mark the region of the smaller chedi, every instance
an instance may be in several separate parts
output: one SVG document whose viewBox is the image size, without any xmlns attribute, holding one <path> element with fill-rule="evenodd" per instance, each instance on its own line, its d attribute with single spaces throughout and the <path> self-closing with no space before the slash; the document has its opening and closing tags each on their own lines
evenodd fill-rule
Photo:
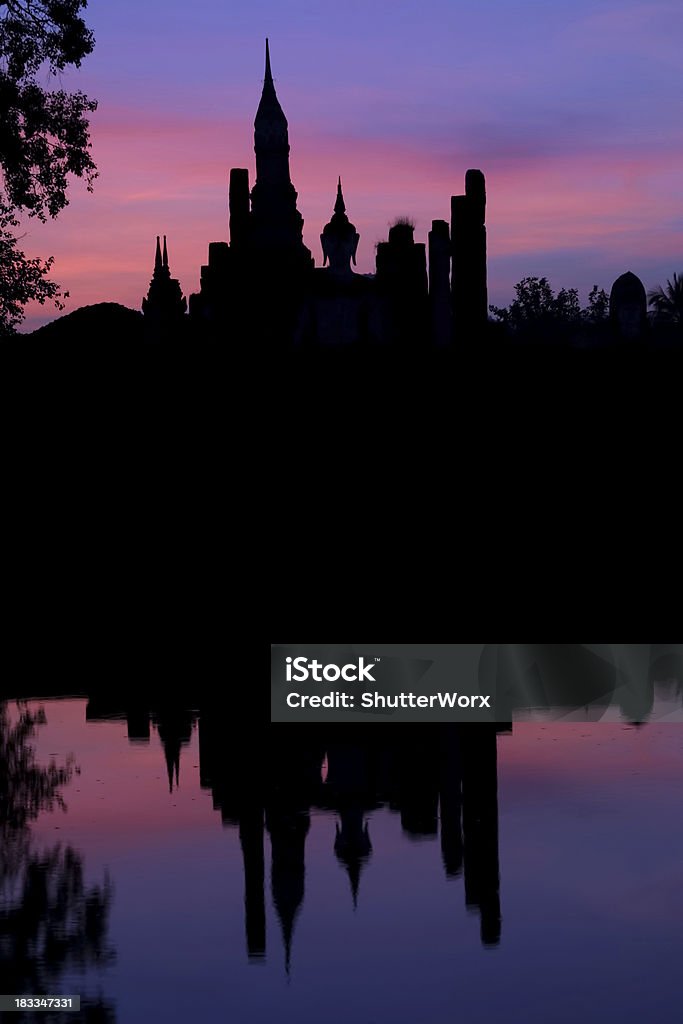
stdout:
<svg viewBox="0 0 683 1024">
<path fill-rule="evenodd" d="M 180 320 L 187 311 L 187 300 L 183 295 L 179 281 L 171 277 L 169 265 L 166 235 L 163 238 L 163 255 L 160 242 L 160 236 L 157 235 L 154 271 L 147 296 L 142 301 L 142 311 L 148 321 L 159 325 L 168 326 Z"/>
</svg>

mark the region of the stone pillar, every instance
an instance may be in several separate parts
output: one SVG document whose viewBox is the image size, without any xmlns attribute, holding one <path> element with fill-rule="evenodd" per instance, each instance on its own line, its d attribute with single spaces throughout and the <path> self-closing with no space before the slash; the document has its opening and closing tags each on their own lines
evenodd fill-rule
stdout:
<svg viewBox="0 0 683 1024">
<path fill-rule="evenodd" d="M 230 172 L 229 201 L 230 219 L 229 223 L 231 248 L 240 252 L 246 249 L 248 241 L 250 202 L 249 174 L 248 169 L 234 168 Z"/>
<path fill-rule="evenodd" d="M 487 280 L 487 262 L 485 216 L 486 196 L 484 174 L 478 170 L 467 170 L 465 196 L 452 196 L 451 209 L 452 276 L 453 332 L 458 341 L 472 336 L 486 325 L 488 313 Z"/>
<path fill-rule="evenodd" d="M 429 245 L 429 288 L 432 340 L 436 347 L 445 347 L 449 345 L 451 338 L 450 279 L 450 238 L 448 222 L 442 220 L 434 220 L 428 237 Z"/>
<path fill-rule="evenodd" d="M 466 175 L 466 196 L 470 204 L 471 218 L 471 261 L 472 289 L 471 308 L 474 327 L 482 327 L 486 324 L 488 316 L 487 269 L 487 247 L 485 222 L 486 208 L 486 191 L 484 174 L 479 170 L 467 170 Z"/>
<path fill-rule="evenodd" d="M 387 342 L 409 347 L 423 343 L 428 330 L 427 301 L 428 294 L 426 249 L 424 243 L 414 243 L 414 228 L 409 222 L 399 222 L 390 228 L 388 242 L 378 244 L 376 258 L 376 280 L 384 317 L 383 333 Z"/>
</svg>

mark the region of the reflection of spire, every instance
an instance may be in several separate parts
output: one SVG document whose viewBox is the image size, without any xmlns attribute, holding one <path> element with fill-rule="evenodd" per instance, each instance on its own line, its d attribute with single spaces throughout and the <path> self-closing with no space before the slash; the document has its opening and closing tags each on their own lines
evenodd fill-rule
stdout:
<svg viewBox="0 0 683 1024">
<path fill-rule="evenodd" d="M 368 826 L 363 819 L 363 810 L 359 805 L 345 809 L 341 813 L 341 827 L 337 824 L 335 851 L 338 860 L 345 868 L 350 881 L 354 909 L 357 909 L 360 878 L 363 870 L 370 857 L 372 850 Z"/>
<path fill-rule="evenodd" d="M 292 949 L 295 924 L 304 899 L 305 891 L 305 844 L 310 825 L 310 814 L 290 808 L 275 807 L 267 813 L 267 826 L 271 837 L 272 859 L 271 878 L 273 901 L 281 927 L 285 952 L 285 966 L 288 976 L 291 968 Z"/>
<path fill-rule="evenodd" d="M 175 745 L 170 742 L 164 742 L 164 752 L 169 783 L 169 793 L 173 793 L 173 782 L 175 774 L 176 789 L 179 785 L 180 744 Z"/>
<path fill-rule="evenodd" d="M 174 779 L 176 788 L 179 786 L 179 772 L 181 748 L 189 743 L 193 726 L 193 717 L 191 713 L 176 709 L 167 709 L 154 716 L 159 736 L 163 747 L 169 785 L 169 793 L 173 792 Z"/>
</svg>

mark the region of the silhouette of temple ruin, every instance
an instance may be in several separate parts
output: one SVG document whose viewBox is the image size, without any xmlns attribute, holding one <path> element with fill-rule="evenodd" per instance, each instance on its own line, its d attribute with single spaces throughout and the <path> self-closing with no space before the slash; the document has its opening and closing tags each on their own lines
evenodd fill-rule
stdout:
<svg viewBox="0 0 683 1024">
<path fill-rule="evenodd" d="M 172 327 L 175 322 L 187 312 L 187 299 L 183 296 L 179 280 L 171 278 L 169 264 L 166 235 L 164 236 L 162 253 L 159 236 L 157 236 L 154 270 L 147 297 L 142 299 L 142 309 L 148 321 L 161 327 Z"/>
<path fill-rule="evenodd" d="M 289 342 L 300 346 L 359 345 L 411 345 L 427 341 L 443 347 L 485 326 L 487 318 L 487 284 L 484 174 L 478 170 L 467 171 L 465 194 L 451 198 L 451 223 L 436 219 L 429 234 L 429 248 L 414 239 L 414 225 L 401 218 L 390 228 L 388 240 L 377 245 L 375 275 L 361 275 L 353 272 L 360 236 L 346 213 L 351 196 L 344 196 L 339 177 L 331 218 L 321 232 L 322 266 L 317 266 L 303 239 L 304 220 L 297 206 L 298 194 L 291 179 L 289 129 L 272 77 L 269 45 L 266 39 L 265 78 L 254 124 L 256 182 L 251 187 L 247 168 L 232 168 L 229 178 L 229 241 L 210 242 L 207 264 L 201 267 L 200 290 L 189 298 L 190 322 L 213 338 L 239 342 L 242 337 L 267 337 L 277 344 Z M 150 294 L 143 304 L 144 314 L 171 322 L 181 309 L 180 287 L 170 279 L 166 257 L 161 262 L 158 254 Z"/>
</svg>

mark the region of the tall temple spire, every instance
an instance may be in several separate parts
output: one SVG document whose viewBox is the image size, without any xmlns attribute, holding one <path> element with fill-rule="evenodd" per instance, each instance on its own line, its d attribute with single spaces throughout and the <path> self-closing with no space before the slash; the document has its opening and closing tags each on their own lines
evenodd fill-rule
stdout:
<svg viewBox="0 0 683 1024">
<path fill-rule="evenodd" d="M 272 74 L 269 46 L 268 40 L 266 40 L 265 76 L 262 93 L 255 121 L 255 128 L 258 136 L 260 126 L 266 134 L 274 136 L 285 133 L 283 141 L 288 150 L 287 127 L 287 120 L 278 99 Z"/>
<path fill-rule="evenodd" d="M 167 243 L 166 237 L 164 234 L 163 239 L 163 266 L 168 268 L 169 264 L 168 260 Z"/>
<path fill-rule="evenodd" d="M 269 44 L 268 38 L 266 38 L 266 52 L 265 77 L 264 81 L 272 84 L 273 83 L 271 67 L 270 61 Z"/>
<path fill-rule="evenodd" d="M 156 236 L 156 250 L 154 271 L 156 272 L 161 270 L 162 266 L 162 257 L 160 245 L 160 236 Z"/>
<path fill-rule="evenodd" d="M 287 274 L 307 272 L 313 268 L 313 260 L 310 252 L 303 244 L 303 219 L 296 205 L 297 193 L 291 181 L 289 159 L 290 150 L 287 120 L 276 93 L 272 72 L 269 43 L 266 39 L 265 74 L 262 92 L 254 123 L 254 146 L 256 161 L 256 181 L 251 192 L 251 215 L 249 225 L 250 249 L 254 252 L 269 253 L 269 270 L 280 276 L 284 270 Z"/>
</svg>

